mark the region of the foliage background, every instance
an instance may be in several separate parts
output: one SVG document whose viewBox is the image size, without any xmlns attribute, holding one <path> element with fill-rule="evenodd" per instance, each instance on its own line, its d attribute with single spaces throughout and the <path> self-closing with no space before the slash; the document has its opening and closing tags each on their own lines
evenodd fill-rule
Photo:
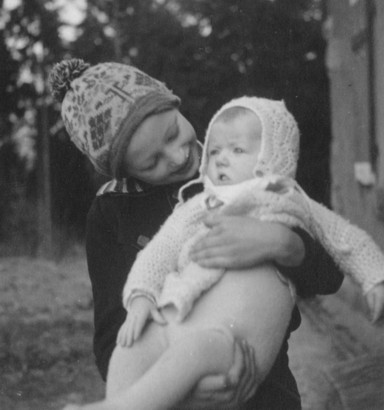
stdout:
<svg viewBox="0 0 384 410">
<path fill-rule="evenodd" d="M 142 70 L 163 81 L 183 99 L 182 110 L 196 128 L 201 140 L 210 117 L 226 101 L 237 96 L 251 94 L 284 100 L 298 121 L 301 132 L 301 151 L 298 180 L 315 200 L 329 203 L 329 144 L 330 140 L 328 82 L 324 65 L 325 41 L 322 35 L 322 25 L 326 10 L 321 0 L 27 0 L 1 0 L 0 34 L 0 254 L 54 255 L 60 257 L 74 242 L 83 240 L 86 214 L 93 196 L 103 180 L 71 143 L 60 121 L 59 106 L 53 102 L 46 86 L 46 78 L 53 64 L 64 58 L 78 57 L 94 64 L 103 61 L 120 61 L 138 66 Z"/>
</svg>

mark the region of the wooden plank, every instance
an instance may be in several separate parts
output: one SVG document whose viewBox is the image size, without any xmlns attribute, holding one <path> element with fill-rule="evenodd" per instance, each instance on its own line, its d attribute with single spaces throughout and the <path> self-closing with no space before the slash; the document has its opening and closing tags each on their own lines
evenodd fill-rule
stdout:
<svg viewBox="0 0 384 410">
<path fill-rule="evenodd" d="M 384 354 L 380 356 L 371 356 L 369 355 L 353 359 L 337 364 L 327 372 L 327 376 L 337 391 L 344 409 L 347 410 L 384 410 Z"/>
<path fill-rule="evenodd" d="M 372 70 L 369 49 L 370 45 L 368 33 L 367 5 L 374 0 L 362 0 L 352 3 L 348 0 L 329 0 L 328 7 L 330 26 L 328 37 L 327 65 L 330 81 L 332 143 L 331 147 L 332 205 L 334 209 L 370 233 L 384 250 L 384 224 L 378 221 L 378 215 L 382 215 L 384 221 L 384 158 L 379 153 L 379 175 L 382 182 L 379 187 L 362 185 L 355 178 L 354 164 L 363 162 L 375 170 L 376 163 L 373 144 L 379 146 L 380 152 L 384 152 L 384 100 L 382 96 L 372 96 L 371 74 Z M 382 10 L 383 4 L 376 1 L 381 13 L 376 12 L 375 28 L 380 23 L 382 28 L 384 16 Z M 372 44 L 376 54 L 383 55 L 384 43 Z M 374 76 L 381 81 L 382 91 L 384 91 L 383 73 L 384 56 L 381 56 L 381 75 Z M 381 111 L 377 112 L 375 107 L 380 97 Z M 377 141 L 376 129 L 380 132 L 380 145 Z M 382 39 L 384 33 L 381 30 L 380 35 Z M 378 73 L 377 63 L 374 71 Z M 379 32 L 374 38 L 378 40 Z M 381 45 L 381 51 L 377 48 Z"/>
<path fill-rule="evenodd" d="M 378 179 L 378 185 L 376 190 L 377 200 L 377 215 L 380 220 L 384 222 L 384 2 L 381 0 L 376 0 L 375 5 L 376 9 L 375 18 L 374 34 L 375 64 L 375 89 L 376 129 L 376 143 L 378 147 L 377 169 Z"/>
</svg>

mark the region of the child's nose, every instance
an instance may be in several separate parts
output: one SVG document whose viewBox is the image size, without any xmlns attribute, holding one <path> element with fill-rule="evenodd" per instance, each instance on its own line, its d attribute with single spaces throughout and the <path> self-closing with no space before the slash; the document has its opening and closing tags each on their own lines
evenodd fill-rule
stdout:
<svg viewBox="0 0 384 410">
<path fill-rule="evenodd" d="M 176 147 L 173 149 L 169 150 L 168 155 L 169 161 L 172 167 L 176 168 L 180 166 L 184 163 L 186 159 L 186 155 L 185 150 L 181 147 Z"/>
</svg>

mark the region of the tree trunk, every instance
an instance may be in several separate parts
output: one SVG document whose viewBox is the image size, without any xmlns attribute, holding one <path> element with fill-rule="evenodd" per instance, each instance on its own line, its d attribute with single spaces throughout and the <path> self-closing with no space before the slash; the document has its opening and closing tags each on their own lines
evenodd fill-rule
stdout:
<svg viewBox="0 0 384 410">
<path fill-rule="evenodd" d="M 38 111 L 38 132 L 37 155 L 38 178 L 37 183 L 38 192 L 37 201 L 37 211 L 38 215 L 37 220 L 37 249 L 36 256 L 50 259 L 53 255 L 53 240 L 51 202 L 50 167 L 50 148 L 48 128 L 48 108 L 43 98 L 42 103 Z"/>
</svg>

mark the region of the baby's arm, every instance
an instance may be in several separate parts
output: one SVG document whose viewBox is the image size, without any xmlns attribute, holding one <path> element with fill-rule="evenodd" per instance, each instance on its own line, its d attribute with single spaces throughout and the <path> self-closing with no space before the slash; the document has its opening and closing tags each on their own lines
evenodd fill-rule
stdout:
<svg viewBox="0 0 384 410">
<path fill-rule="evenodd" d="M 340 268 L 343 273 L 351 276 L 361 287 L 366 298 L 373 322 L 377 320 L 384 314 L 384 254 L 374 241 L 365 231 L 350 223 L 339 215 L 309 198 L 299 189 L 293 189 L 287 197 L 281 196 L 282 202 L 275 207 L 276 214 L 271 218 L 279 217 L 282 222 L 287 221 L 288 225 L 301 227 L 307 230 L 318 240 Z M 290 216 L 285 214 L 284 207 Z"/>
<path fill-rule="evenodd" d="M 129 307 L 131 298 L 141 294 L 150 298 L 156 303 L 160 294 L 166 275 L 176 270 L 178 257 L 183 244 L 189 236 L 191 228 L 199 214 L 199 206 L 198 195 L 176 209 L 166 221 L 158 232 L 143 250 L 138 255 L 135 262 L 132 267 L 123 291 L 123 304 L 126 309 Z"/>
<path fill-rule="evenodd" d="M 354 281 L 358 283 L 361 287 L 367 303 L 373 323 L 377 321 L 384 315 L 384 255 L 382 251 L 369 235 L 363 230 L 349 222 L 331 210 L 307 197 L 306 202 L 309 206 L 309 213 L 310 217 L 305 222 L 311 233 L 321 243 L 324 248 L 331 256 L 344 274 L 351 276 Z"/>
<path fill-rule="evenodd" d="M 273 191 L 255 192 L 254 199 L 255 208 L 259 213 L 261 221 L 274 221 L 284 223 L 292 227 L 298 227 L 308 231 L 315 239 L 319 241 L 340 268 L 344 274 L 350 275 L 354 280 L 360 284 L 365 295 L 372 290 L 372 293 L 368 301 L 370 308 L 375 310 L 376 314 L 380 315 L 382 308 L 381 286 L 377 286 L 384 282 L 384 255 L 381 250 L 367 233 L 324 206 L 310 199 L 296 183 L 287 180 L 286 189 L 281 189 L 285 184 L 279 185 L 279 190 Z"/>
<path fill-rule="evenodd" d="M 182 270 L 182 275 L 172 274 L 168 275 L 165 280 L 163 289 L 158 303 L 160 308 L 167 306 L 173 306 L 176 310 L 176 320 L 180 322 L 184 320 L 191 310 L 195 301 L 205 292 L 221 279 L 225 269 L 207 269 L 191 261 Z"/>
<path fill-rule="evenodd" d="M 360 284 L 365 295 L 378 285 L 384 281 L 384 255 L 379 247 L 365 231 L 350 223 L 342 217 L 314 201 L 310 200 L 311 214 L 311 224 L 310 229 L 323 244 L 325 248 L 335 260 L 345 274 L 350 275 L 356 282 Z"/>
</svg>

